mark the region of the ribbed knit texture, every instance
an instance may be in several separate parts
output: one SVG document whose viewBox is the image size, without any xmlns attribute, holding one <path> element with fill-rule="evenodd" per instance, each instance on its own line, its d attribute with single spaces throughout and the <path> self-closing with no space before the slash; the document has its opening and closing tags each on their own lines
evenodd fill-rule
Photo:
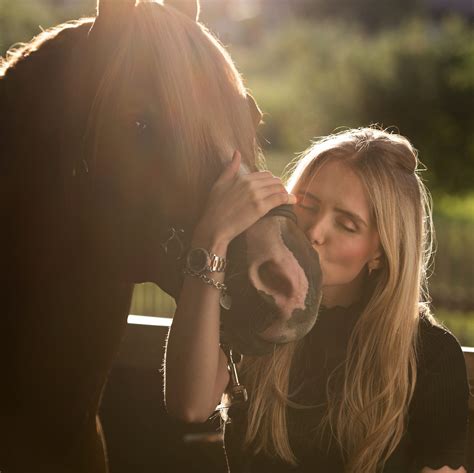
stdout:
<svg viewBox="0 0 474 473">
<path fill-rule="evenodd" d="M 309 348 L 295 361 L 290 377 L 290 396 L 294 401 L 305 404 L 322 404 L 318 408 L 299 410 L 288 408 L 288 426 L 291 444 L 299 461 L 298 467 L 294 467 L 261 454 L 255 455 L 242 451 L 242 442 L 246 424 L 246 406 L 231 408 L 230 415 L 232 422 L 225 427 L 225 444 L 231 473 L 262 473 L 305 472 L 344 473 L 344 466 L 341 454 L 334 441 L 330 443 L 326 438 L 321 444 L 315 438 L 314 429 L 320 422 L 324 410 L 326 381 L 329 374 L 344 360 L 349 337 L 362 308 L 360 304 L 355 304 L 348 308 L 338 307 L 322 310 L 312 331 L 306 336 L 310 338 Z M 419 346 L 418 377 L 414 397 L 410 406 L 407 430 L 397 449 L 388 460 L 383 473 L 417 473 L 426 466 L 436 469 L 446 465 L 456 469 L 463 465 L 466 469 L 468 403 L 469 391 L 464 357 L 459 343 L 449 331 L 433 325 L 426 319 L 422 317 L 419 334 Z"/>
</svg>

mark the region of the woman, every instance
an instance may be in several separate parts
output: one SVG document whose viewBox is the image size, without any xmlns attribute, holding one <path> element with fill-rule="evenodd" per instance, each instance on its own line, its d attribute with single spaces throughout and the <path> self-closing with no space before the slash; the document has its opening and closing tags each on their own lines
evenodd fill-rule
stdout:
<svg viewBox="0 0 474 473">
<path fill-rule="evenodd" d="M 454 336 L 437 324 L 429 312 L 426 273 L 431 254 L 431 214 L 428 195 L 418 174 L 417 153 L 406 138 L 370 127 L 343 132 L 318 141 L 297 164 L 288 182 L 289 195 L 278 180 L 265 172 L 238 177 L 239 159 L 238 153 L 213 187 L 206 210 L 194 234 L 193 244 L 225 258 L 228 243 L 273 207 L 283 202 L 294 203 L 299 224 L 319 254 L 323 275 L 323 308 L 312 331 L 303 340 L 277 347 L 271 355 L 260 357 L 244 357 L 239 370 L 249 392 L 248 404 L 230 409 L 231 423 L 226 425 L 226 447 L 231 472 L 255 472 L 306 471 L 335 473 L 416 472 L 465 472 L 468 388 L 463 354 Z M 169 412 L 187 421 L 205 421 L 215 409 L 229 382 L 225 355 L 219 347 L 219 291 L 191 274 L 187 276 L 169 335 L 166 358 L 166 401 Z M 223 273 L 212 273 L 213 280 L 223 281 Z"/>
</svg>

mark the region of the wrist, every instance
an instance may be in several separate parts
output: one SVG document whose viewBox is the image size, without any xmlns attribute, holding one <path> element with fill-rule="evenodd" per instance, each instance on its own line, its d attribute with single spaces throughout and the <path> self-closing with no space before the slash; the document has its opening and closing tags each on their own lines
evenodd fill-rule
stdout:
<svg viewBox="0 0 474 473">
<path fill-rule="evenodd" d="M 193 235 L 191 243 L 191 248 L 203 248 L 221 257 L 225 257 L 228 248 L 229 242 L 227 239 L 219 235 L 212 234 L 208 232 L 197 229 L 196 230 Z"/>
</svg>

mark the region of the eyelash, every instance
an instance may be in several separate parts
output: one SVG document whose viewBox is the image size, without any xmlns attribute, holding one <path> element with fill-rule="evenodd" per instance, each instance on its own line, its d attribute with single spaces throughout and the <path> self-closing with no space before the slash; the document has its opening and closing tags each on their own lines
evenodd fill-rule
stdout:
<svg viewBox="0 0 474 473">
<path fill-rule="evenodd" d="M 355 230 L 344 225 L 339 223 L 340 226 L 345 230 L 351 233 L 356 233 L 356 230 Z"/>
<path fill-rule="evenodd" d="M 308 207 L 301 204 L 297 204 L 297 206 L 301 208 L 314 214 L 314 213 L 318 213 L 316 209 L 312 207 Z M 358 230 L 352 229 L 346 226 L 339 222 L 337 222 L 339 226 L 345 230 L 346 231 L 352 233 L 356 233 L 357 231 Z"/>
</svg>

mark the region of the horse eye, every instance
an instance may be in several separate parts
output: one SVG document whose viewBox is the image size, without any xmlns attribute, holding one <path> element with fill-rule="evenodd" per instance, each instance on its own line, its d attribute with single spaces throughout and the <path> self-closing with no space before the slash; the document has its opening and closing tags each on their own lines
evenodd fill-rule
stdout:
<svg viewBox="0 0 474 473">
<path fill-rule="evenodd" d="M 135 126 L 138 130 L 143 131 L 147 129 L 148 127 L 148 123 L 144 120 L 136 120 L 135 122 Z"/>
</svg>

